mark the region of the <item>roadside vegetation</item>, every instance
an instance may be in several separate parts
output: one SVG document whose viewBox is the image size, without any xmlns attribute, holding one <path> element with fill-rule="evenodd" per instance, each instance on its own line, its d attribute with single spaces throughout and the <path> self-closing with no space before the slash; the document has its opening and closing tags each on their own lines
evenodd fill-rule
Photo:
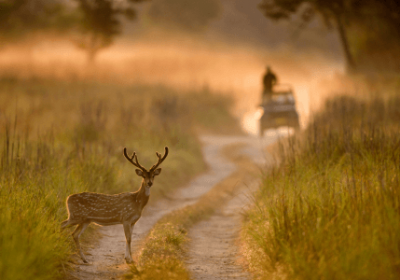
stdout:
<svg viewBox="0 0 400 280">
<path fill-rule="evenodd" d="M 207 90 L 190 92 L 180 92 L 160 86 L 133 86 L 92 81 L 33 78 L 24 79 L 15 77 L 0 80 L 0 194 L 0 279 L 60 279 L 68 271 L 70 258 L 75 252 L 75 247 L 69 235 L 71 230 L 60 231 L 60 222 L 67 217 L 65 199 L 70 194 L 83 191 L 114 193 L 137 190 L 141 179 L 134 174 L 134 169 L 122 156 L 123 146 L 131 152 L 136 151 L 143 166 L 151 166 L 156 160 L 155 152 L 163 150 L 164 146 L 170 146 L 170 156 L 165 163 L 163 175 L 157 181 L 151 200 L 155 200 L 162 194 L 182 185 L 192 177 L 205 169 L 200 146 L 195 134 L 196 129 L 214 131 L 220 126 L 235 128 L 235 120 L 229 113 L 230 100 Z M 212 106 L 212 125 L 205 112 Z"/>
<path fill-rule="evenodd" d="M 254 207 L 246 213 L 246 220 L 242 235 L 245 244 L 244 251 L 251 270 L 256 278 L 269 279 L 398 279 L 400 275 L 400 142 L 400 95 L 382 97 L 359 97 L 339 96 L 327 100 L 321 112 L 314 115 L 311 122 L 302 134 L 288 139 L 287 143 L 281 143 L 278 164 L 266 172 L 260 191 L 257 195 Z"/>
<path fill-rule="evenodd" d="M 184 259 L 184 254 L 187 247 L 187 235 L 188 231 L 193 224 L 208 218 L 218 209 L 231 199 L 234 194 L 238 192 L 237 185 L 252 180 L 256 175 L 258 170 L 251 160 L 243 156 L 232 154 L 232 150 L 237 150 L 240 145 L 235 144 L 235 149 L 230 145 L 224 149 L 224 154 L 237 165 L 237 170 L 230 176 L 219 183 L 206 194 L 201 197 L 196 203 L 175 211 L 161 218 L 154 227 L 145 241 L 142 249 L 137 257 L 137 265 L 131 265 L 131 272 L 125 276 L 125 279 L 135 279 L 145 280 L 155 279 L 175 280 L 191 279 L 190 275 L 185 266 Z"/>
</svg>

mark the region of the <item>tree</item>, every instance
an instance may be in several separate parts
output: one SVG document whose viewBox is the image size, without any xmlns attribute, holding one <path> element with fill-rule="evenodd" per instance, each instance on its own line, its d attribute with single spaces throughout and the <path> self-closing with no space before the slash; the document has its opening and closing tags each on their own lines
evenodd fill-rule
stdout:
<svg viewBox="0 0 400 280">
<path fill-rule="evenodd" d="M 133 9 L 132 4 L 142 2 L 147 0 L 128 0 L 124 1 L 102 0 L 74 0 L 78 2 L 79 17 L 78 24 L 78 35 L 74 40 L 75 44 L 86 51 L 88 55 L 88 62 L 93 63 L 97 54 L 100 50 L 109 46 L 113 43 L 114 38 L 121 33 L 121 17 L 124 16 L 129 20 L 134 20 L 136 17 L 136 11 Z"/>
<path fill-rule="evenodd" d="M 157 25 L 189 32 L 199 32 L 205 29 L 208 24 L 220 14 L 221 10 L 221 5 L 219 0 L 203 0 L 199 1 L 187 0 L 154 0 L 149 10 L 148 14 L 152 21 Z"/>
<path fill-rule="evenodd" d="M 346 28 L 350 21 L 354 19 L 356 15 L 355 11 L 361 7 L 365 3 L 361 0 L 334 0 L 330 1 L 322 0 L 262 0 L 259 7 L 266 17 L 276 20 L 289 19 L 295 15 L 299 15 L 303 23 L 307 23 L 313 19 L 317 15 L 321 16 L 328 27 L 336 27 L 339 34 L 345 56 L 348 71 L 352 72 L 356 70 L 356 65 L 350 47 L 348 36 L 346 32 Z"/>
<path fill-rule="evenodd" d="M 389 72 L 393 71 L 398 73 L 400 69 L 400 18 L 399 14 L 400 8 L 400 1 L 394 0 L 379 1 L 377 0 L 364 0 L 362 9 L 356 10 L 357 21 L 353 23 L 350 32 L 352 48 L 358 67 L 369 72 L 374 71 L 380 71 Z"/>
<path fill-rule="evenodd" d="M 0 40 L 3 45 L 10 42 L 14 43 L 20 41 L 31 38 L 36 34 L 45 32 L 65 30 L 67 26 L 65 19 L 64 8 L 63 4 L 61 0 L 4 0 L 0 2 Z"/>
</svg>

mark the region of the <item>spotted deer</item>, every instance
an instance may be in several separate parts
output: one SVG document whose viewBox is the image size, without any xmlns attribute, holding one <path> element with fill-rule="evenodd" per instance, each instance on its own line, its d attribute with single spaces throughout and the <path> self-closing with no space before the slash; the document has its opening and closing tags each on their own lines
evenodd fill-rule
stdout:
<svg viewBox="0 0 400 280">
<path fill-rule="evenodd" d="M 90 223 L 94 223 L 103 226 L 122 224 L 124 229 L 126 240 L 126 244 L 125 259 L 127 263 L 132 263 L 131 248 L 131 235 L 135 224 L 141 216 L 142 211 L 149 199 L 150 193 L 150 189 L 154 181 L 154 177 L 160 174 L 162 169 L 157 167 L 164 161 L 168 154 L 168 147 L 165 147 L 165 152 L 163 156 L 157 152 L 158 162 L 148 170 L 139 163 L 135 151 L 132 156 L 128 156 L 126 149 L 124 147 L 124 155 L 126 159 L 139 169 L 135 170 L 137 175 L 143 178 L 138 192 L 128 192 L 112 195 L 98 193 L 84 192 L 70 195 L 66 200 L 68 215 L 68 219 L 61 223 L 62 228 L 78 225 L 72 234 L 74 240 L 79 254 L 84 262 L 88 263 L 81 249 L 79 241 L 80 236 Z"/>
</svg>

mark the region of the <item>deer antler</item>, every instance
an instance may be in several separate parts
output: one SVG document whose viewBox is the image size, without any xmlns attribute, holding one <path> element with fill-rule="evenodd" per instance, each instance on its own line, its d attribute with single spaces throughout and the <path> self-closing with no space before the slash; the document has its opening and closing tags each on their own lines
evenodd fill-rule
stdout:
<svg viewBox="0 0 400 280">
<path fill-rule="evenodd" d="M 127 159 L 129 161 L 135 166 L 139 168 L 144 171 L 147 171 L 146 168 L 145 168 L 141 165 L 140 164 L 138 161 L 136 154 L 136 152 L 133 152 L 132 156 L 130 157 L 128 156 L 126 148 L 124 148 L 124 155 Z M 135 162 L 133 161 L 134 159 L 135 161 Z"/>
<path fill-rule="evenodd" d="M 150 171 L 154 171 L 165 159 L 167 156 L 169 151 L 167 146 L 166 148 L 165 146 L 165 151 L 164 156 L 161 157 L 161 153 L 160 155 L 157 151 L 156 154 L 158 158 L 158 162 L 154 165 L 151 167 Z"/>
</svg>

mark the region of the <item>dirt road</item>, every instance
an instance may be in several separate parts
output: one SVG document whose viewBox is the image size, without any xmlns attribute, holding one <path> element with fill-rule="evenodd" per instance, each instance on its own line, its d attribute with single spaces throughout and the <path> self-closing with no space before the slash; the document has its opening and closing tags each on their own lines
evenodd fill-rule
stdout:
<svg viewBox="0 0 400 280">
<path fill-rule="evenodd" d="M 203 144 L 203 156 L 209 167 L 208 171 L 192 180 L 189 184 L 170 195 L 173 199 L 161 199 L 154 204 L 146 207 L 141 218 L 135 226 L 132 238 L 132 251 L 136 252 L 139 248 L 142 241 L 156 222 L 163 216 L 179 208 L 195 203 L 201 196 L 209 191 L 212 187 L 235 171 L 235 165 L 220 155 L 220 150 L 227 145 L 238 143 L 245 143 L 246 145 L 240 152 L 249 156 L 257 163 L 261 164 L 268 160 L 263 153 L 263 147 L 276 141 L 278 134 L 261 139 L 253 136 L 205 136 L 201 137 Z M 125 263 L 124 257 L 125 247 L 125 238 L 122 225 L 100 227 L 102 236 L 97 245 L 88 249 L 86 253 L 89 265 L 77 264 L 71 276 L 72 279 L 117 279 L 130 269 Z M 202 223 L 191 231 L 197 233 L 191 236 L 193 240 L 202 239 L 213 244 L 221 239 L 226 245 L 221 251 L 221 255 L 229 254 L 230 258 L 224 258 L 223 262 L 235 263 L 233 242 L 236 236 L 235 232 L 239 224 L 238 214 L 242 204 L 236 200 L 246 201 L 236 196 L 222 211 L 222 217 L 228 215 L 230 219 L 217 219 L 216 223 L 222 225 L 221 220 L 226 220 L 223 227 L 218 227 L 218 234 L 217 239 L 213 240 L 204 239 L 203 235 L 214 235 L 215 227 L 211 221 L 207 221 L 203 231 L 197 230 Z M 205 262 L 207 252 L 214 256 L 217 252 L 204 247 L 203 258 L 194 258 L 189 268 L 195 271 L 198 267 L 203 270 L 213 263 Z M 192 249 L 195 255 L 202 248 Z M 220 278 L 204 278 L 198 277 L 194 274 L 199 279 L 222 279 Z M 211 271 L 218 271 L 215 266 Z M 230 269 L 227 265 L 224 269 Z"/>
<path fill-rule="evenodd" d="M 236 187 L 237 191 L 230 201 L 214 214 L 210 219 L 201 222 L 192 227 L 188 235 L 190 240 L 188 254 L 188 258 L 186 264 L 191 272 L 193 278 L 201 280 L 204 279 L 216 280 L 223 279 L 250 279 L 250 275 L 243 269 L 238 252 L 238 247 L 236 243 L 239 233 L 241 221 L 241 213 L 251 202 L 251 193 L 257 189 L 259 182 L 255 177 L 252 181 L 239 182 Z M 240 143 L 246 144 L 239 152 L 249 157 L 253 160 L 255 164 L 264 165 L 272 161 L 261 149 L 275 141 L 277 137 L 267 137 L 262 140 L 252 137 L 209 137 L 208 141 L 213 143 L 222 142 L 227 144 Z"/>
<path fill-rule="evenodd" d="M 209 220 L 203 221 L 195 225 L 189 232 L 189 237 L 191 241 L 189 244 L 188 259 L 186 263 L 194 279 L 208 279 L 212 280 L 227 279 L 250 279 L 249 273 L 244 269 L 239 256 L 236 242 L 239 236 L 241 220 L 241 213 L 250 200 L 245 191 L 237 195 L 226 205 L 219 211 L 212 216 Z M 250 188 L 251 189 L 259 185 L 255 181 Z"/>
</svg>

